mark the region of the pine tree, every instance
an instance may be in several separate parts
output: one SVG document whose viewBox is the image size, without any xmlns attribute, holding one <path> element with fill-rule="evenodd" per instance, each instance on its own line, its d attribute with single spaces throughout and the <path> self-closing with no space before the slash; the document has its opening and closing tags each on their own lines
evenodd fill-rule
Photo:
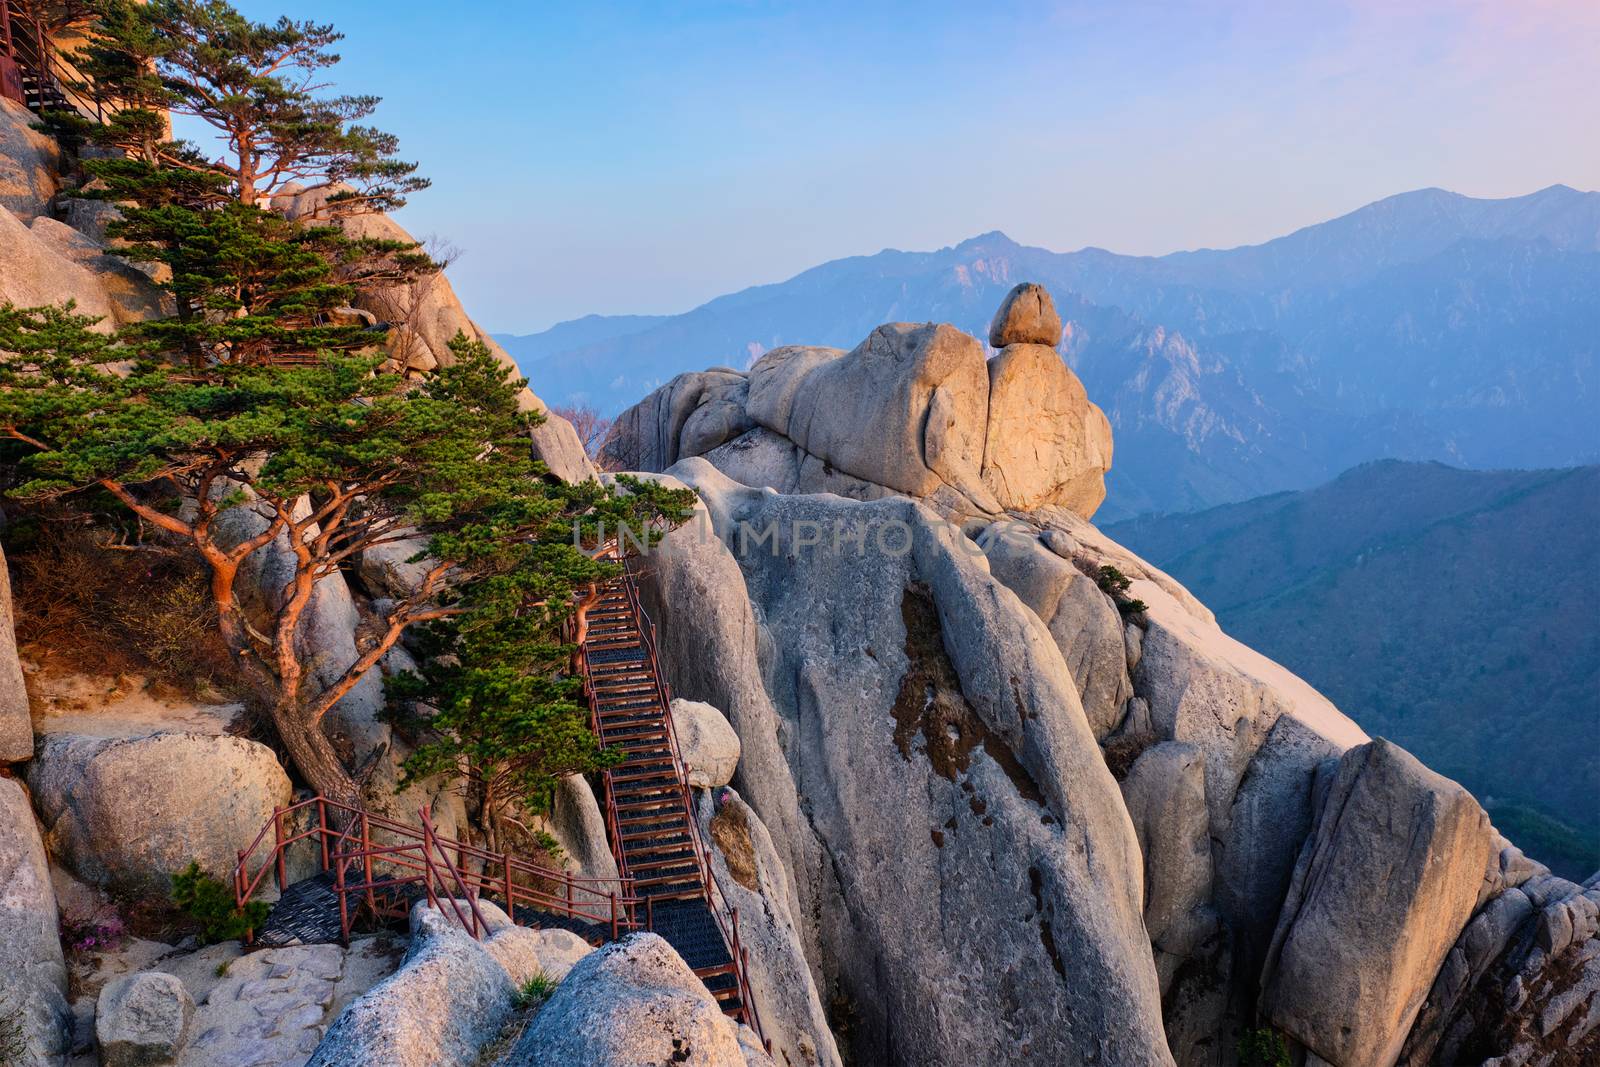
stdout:
<svg viewBox="0 0 1600 1067">
<path fill-rule="evenodd" d="M 112 250 L 133 261 L 161 263 L 170 270 L 164 285 L 175 297 L 177 316 L 140 324 L 127 335 L 150 350 L 178 354 L 195 369 L 214 363 L 261 363 L 324 352 L 354 352 L 383 342 L 359 322 L 339 321 L 336 311 L 352 302 L 361 288 L 396 285 L 438 269 L 415 243 L 350 236 L 336 224 L 293 222 L 271 211 L 215 198 L 218 177 L 126 159 L 90 162 L 89 166 L 103 184 L 103 195 L 124 204 L 122 219 L 108 226 L 108 235 L 122 242 Z"/>
<path fill-rule="evenodd" d="M 263 205 L 287 182 L 342 186 L 328 210 L 393 210 L 403 205 L 406 196 L 427 186 L 414 165 L 395 158 L 396 137 L 359 122 L 372 114 L 380 100 L 373 96 L 319 96 L 327 85 L 316 80 L 341 58 L 329 49 L 343 37 L 329 25 L 283 18 L 269 24 L 248 20 L 224 0 L 96 0 L 99 14 L 78 65 L 86 75 L 86 90 L 116 110 L 110 121 L 85 131 L 95 142 L 123 149 L 144 163 L 214 175 L 231 198 L 245 206 Z M 224 149 L 220 158 L 179 142 L 165 140 L 166 112 L 196 118 L 215 129 Z"/>
<path fill-rule="evenodd" d="M 325 716 L 413 625 L 451 621 L 468 673 L 434 675 L 448 713 L 501 700 L 524 734 L 518 744 L 552 753 L 541 766 L 561 768 L 594 755 L 572 731 L 571 684 L 552 679 L 562 660 L 557 635 L 574 591 L 611 573 L 576 546 L 593 541 L 599 523 L 676 521 L 685 516 L 693 495 L 644 482 L 617 496 L 594 482 L 571 486 L 552 482 L 529 453 L 530 414 L 517 410 L 522 381 L 511 379 L 483 344 L 456 337 L 453 363 L 414 383 L 376 372 L 378 357 L 328 355 L 314 363 L 290 367 L 227 363 L 194 370 L 147 358 L 119 367 L 130 351 L 92 331 L 93 321 L 66 309 L 0 309 L 0 433 L 27 447 L 17 497 L 60 498 L 92 486 L 107 491 L 149 526 L 197 552 L 209 566 L 220 628 L 243 679 L 259 696 L 300 773 L 323 795 L 354 804 L 360 792 L 320 726 Z M 417 591 L 393 604 L 355 663 L 324 690 L 309 685 L 297 638 L 316 584 L 365 551 L 418 533 L 428 537 L 429 568 Z M 246 556 L 278 541 L 295 561 L 282 606 L 267 620 L 249 618 L 234 587 Z M 260 531 L 235 544 L 223 537 L 224 515 L 240 507 L 256 513 Z"/>
</svg>

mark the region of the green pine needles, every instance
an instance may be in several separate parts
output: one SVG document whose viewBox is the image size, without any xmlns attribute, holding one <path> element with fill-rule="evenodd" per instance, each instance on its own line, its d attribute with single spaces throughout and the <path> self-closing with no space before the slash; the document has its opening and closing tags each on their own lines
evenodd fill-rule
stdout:
<svg viewBox="0 0 1600 1067">
<path fill-rule="evenodd" d="M 293 366 L 217 364 L 199 370 L 158 358 L 135 359 L 70 309 L 0 309 L 0 433 L 25 446 L 15 495 L 27 499 L 59 498 L 93 485 L 109 492 L 152 530 L 187 546 L 209 563 L 220 628 L 242 676 L 270 711 L 274 726 L 302 774 L 324 795 L 355 803 L 358 790 L 321 729 L 322 718 L 413 626 L 429 624 L 438 659 L 400 691 L 439 707 L 438 740 L 418 754 L 417 771 L 464 755 L 478 780 L 504 794 L 540 796 L 550 776 L 599 765 L 564 664 L 559 632 L 575 592 L 611 572 L 576 546 L 596 542 L 599 527 L 682 519 L 693 496 L 644 481 L 622 496 L 593 483 L 556 484 L 530 453 L 529 430 L 541 416 L 519 410 L 521 385 L 482 343 L 456 337 L 452 362 L 415 382 L 378 372 L 379 356 L 325 354 L 314 363 Z M 355 663 L 325 688 L 308 683 L 299 633 L 316 583 L 372 548 L 419 534 L 428 538 L 429 570 L 417 589 L 391 606 Z M 274 611 L 251 614 L 235 585 L 245 557 L 277 540 L 287 546 L 293 572 Z"/>
<path fill-rule="evenodd" d="M 197 925 L 196 938 L 203 945 L 242 939 L 249 931 L 260 928 L 270 912 L 270 905 L 263 901 L 248 901 L 241 910 L 236 907 L 234 891 L 228 885 L 201 869 L 197 862 L 191 862 L 185 869 L 172 875 L 171 901 L 182 913 Z"/>
</svg>

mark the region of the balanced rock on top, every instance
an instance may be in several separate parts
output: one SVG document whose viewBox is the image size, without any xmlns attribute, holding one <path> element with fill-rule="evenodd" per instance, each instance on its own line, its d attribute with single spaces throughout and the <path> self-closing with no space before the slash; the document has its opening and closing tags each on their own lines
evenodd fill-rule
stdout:
<svg viewBox="0 0 1600 1067">
<path fill-rule="evenodd" d="M 1047 289 L 1036 283 L 1022 283 L 1013 288 L 1001 304 L 990 325 L 989 342 L 993 348 L 1001 349 L 1014 344 L 1038 344 L 1053 347 L 1059 344 L 1063 335 L 1062 323 Z"/>
</svg>

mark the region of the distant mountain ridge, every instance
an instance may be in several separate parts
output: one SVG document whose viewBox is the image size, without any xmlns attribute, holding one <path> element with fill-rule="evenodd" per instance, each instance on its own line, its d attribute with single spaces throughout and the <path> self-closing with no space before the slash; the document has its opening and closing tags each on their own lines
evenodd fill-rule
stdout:
<svg viewBox="0 0 1600 1067">
<path fill-rule="evenodd" d="M 675 316 L 587 317 L 529 337 L 501 336 L 541 394 L 552 403 L 583 402 L 614 414 L 679 372 L 721 364 L 741 367 L 778 344 L 807 343 L 852 347 L 882 321 L 947 321 L 980 335 L 1004 291 L 1021 279 L 1045 283 L 1073 328 L 1061 351 L 1112 421 L 1118 447 L 1102 518 L 1194 509 L 1318 483 L 1359 462 L 1379 458 L 1434 459 L 1472 467 L 1564 466 L 1600 460 L 1600 394 L 1600 194 L 1555 186 L 1521 197 L 1489 201 L 1431 189 L 1402 194 L 1260 245 L 1135 258 L 1097 249 L 1060 253 L 1022 245 L 996 231 L 934 252 L 888 251 L 824 263 L 783 282 L 745 289 Z"/>
<path fill-rule="evenodd" d="M 1357 468 L 1314 490 L 1278 494 L 1187 515 L 1149 516 L 1107 526 L 1106 533 L 1172 574 L 1215 612 L 1224 630 L 1308 679 L 1371 733 L 1391 738 L 1480 796 L 1502 830 L 1539 858 L 1581 878 L 1600 866 L 1600 754 L 1592 743 L 1600 730 L 1600 631 L 1593 622 L 1600 595 L 1600 467 L 1529 471 L 1465 471 L 1438 464 L 1382 461 Z"/>
</svg>

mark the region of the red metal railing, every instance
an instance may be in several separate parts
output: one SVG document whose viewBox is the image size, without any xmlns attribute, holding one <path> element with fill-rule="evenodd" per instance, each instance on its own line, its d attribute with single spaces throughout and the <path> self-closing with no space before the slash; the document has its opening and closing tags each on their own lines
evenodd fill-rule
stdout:
<svg viewBox="0 0 1600 1067">
<path fill-rule="evenodd" d="M 105 122 L 103 103 L 79 89 L 88 82 L 74 64 L 74 58 L 57 45 L 61 35 L 83 31 L 93 14 L 89 5 L 78 1 L 48 5 L 10 0 L 0 0 L 0 94 L 39 112 L 54 108 L 78 112 L 85 117 Z"/>
<path fill-rule="evenodd" d="M 420 888 L 430 904 L 447 908 L 474 937 L 482 937 L 487 928 L 477 902 L 483 897 L 499 897 L 514 922 L 518 907 L 562 915 L 609 929 L 612 937 L 643 927 L 642 902 L 626 879 L 586 878 L 438 835 L 425 808 L 420 813 L 421 827 L 411 826 L 320 796 L 278 809 L 247 849 L 239 850 L 234 875 L 236 905 L 242 909 L 272 874 L 280 891 L 287 885 L 287 851 L 302 841 L 316 840 L 320 870 L 331 872 L 339 901 L 342 937 L 347 941 L 355 918 L 352 897 L 379 916 L 402 916 L 411 889 Z M 305 830 L 291 830 L 296 813 L 314 810 L 316 822 Z M 271 834 L 270 852 L 258 857 Z M 342 817 L 343 830 L 333 823 Z"/>
</svg>

